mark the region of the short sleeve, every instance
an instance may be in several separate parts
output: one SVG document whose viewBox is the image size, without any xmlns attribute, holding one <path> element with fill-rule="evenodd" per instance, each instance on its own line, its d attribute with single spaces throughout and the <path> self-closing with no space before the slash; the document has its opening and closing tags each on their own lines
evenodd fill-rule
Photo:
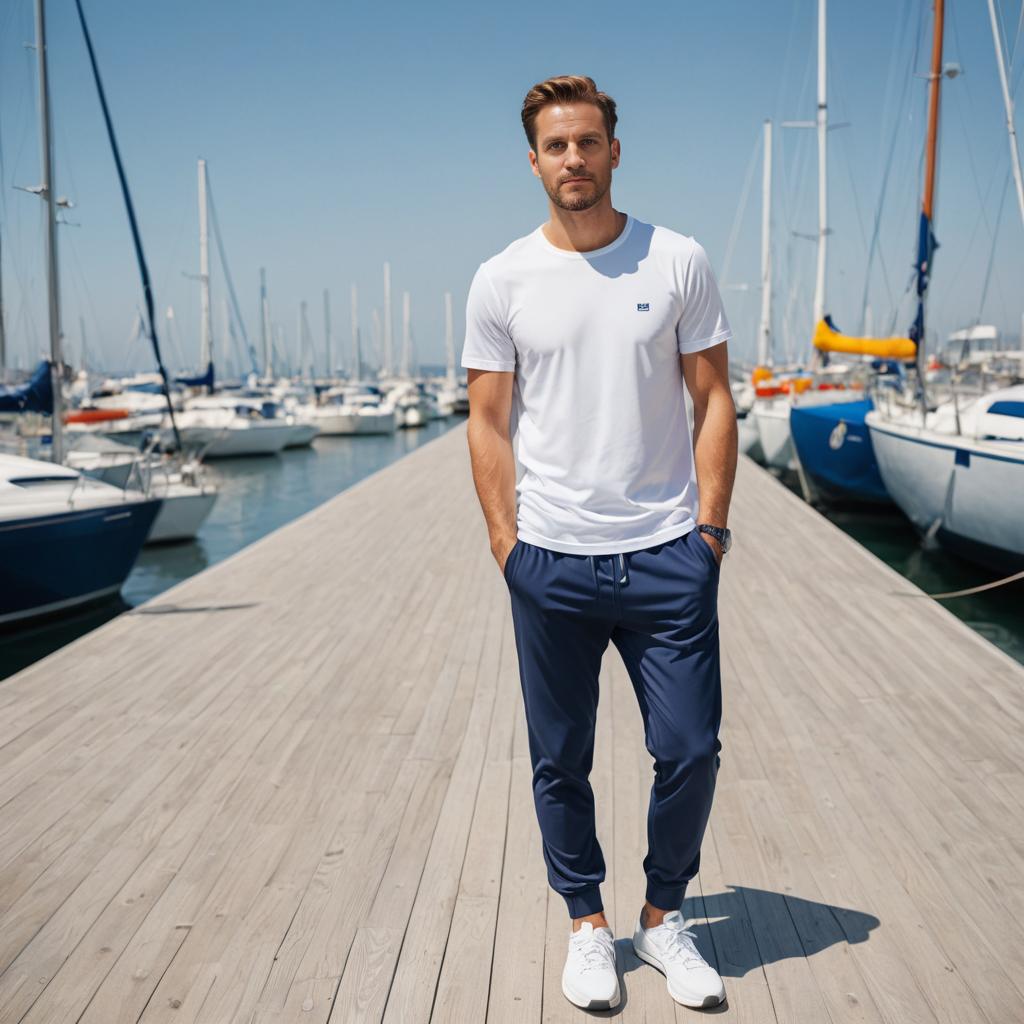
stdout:
<svg viewBox="0 0 1024 1024">
<path fill-rule="evenodd" d="M 731 337 L 731 331 L 725 312 L 718 286 L 705 251 L 699 244 L 694 243 L 694 250 L 683 274 L 681 285 L 683 310 L 676 329 L 678 350 L 682 355 L 700 351 L 725 341 Z"/>
<path fill-rule="evenodd" d="M 514 344 L 508 332 L 506 316 L 501 308 L 497 293 L 485 269 L 482 265 L 474 276 L 468 296 L 466 314 L 466 332 L 461 363 L 462 368 L 504 371 L 514 371 L 516 366 L 516 356 Z"/>
</svg>

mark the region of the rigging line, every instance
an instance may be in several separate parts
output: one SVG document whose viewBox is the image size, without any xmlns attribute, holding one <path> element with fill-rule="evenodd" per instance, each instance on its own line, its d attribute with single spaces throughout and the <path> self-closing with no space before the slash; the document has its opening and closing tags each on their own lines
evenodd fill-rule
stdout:
<svg viewBox="0 0 1024 1024">
<path fill-rule="evenodd" d="M 860 200 L 855 177 L 848 149 L 844 142 L 841 149 L 849 180 L 850 186 L 857 223 L 859 228 L 862 242 L 866 251 L 868 246 Z M 891 305 L 893 299 L 883 252 L 879 251 L 879 259 L 881 263 L 884 281 L 888 298 Z M 840 111 L 846 109 L 844 101 L 845 95 L 840 88 L 833 86 L 833 92 L 837 94 L 837 107 Z M 861 326 L 863 330 L 865 316 L 862 310 Z M 835 76 L 837 86 L 839 75 Z"/>
<path fill-rule="evenodd" d="M 903 77 L 903 86 L 896 112 L 893 118 L 893 124 L 888 153 L 883 169 L 879 193 L 868 251 L 861 308 L 861 332 L 865 329 L 866 313 L 869 302 L 871 275 L 875 252 L 878 251 L 881 261 L 881 252 L 879 245 L 882 219 L 890 175 L 892 170 L 897 142 L 900 137 L 901 114 L 906 107 L 908 93 L 912 75 L 906 73 Z M 890 308 L 895 304 L 888 278 L 888 273 L 883 261 L 883 276 Z M 898 38 L 901 44 L 910 22 L 910 6 L 904 9 L 907 13 L 904 29 Z M 916 66 L 917 48 L 911 67 Z M 894 47 L 893 55 L 894 59 L 898 48 Z M 919 46 L 919 34 L 915 34 L 917 39 L 917 46 Z"/>
<path fill-rule="evenodd" d="M 991 167 L 988 187 L 983 196 L 974 156 L 974 148 L 970 143 L 970 136 L 964 116 L 963 106 L 959 101 L 956 105 L 964 137 L 968 143 L 967 148 L 968 160 L 979 201 L 981 219 L 994 247 L 995 243 L 995 234 L 989 220 L 986 208 L 988 197 L 996 180 L 996 164 Z M 977 105 L 969 83 L 964 81 L 964 92 L 971 108 L 972 120 L 976 123 L 982 123 L 977 116 Z M 958 54 L 962 52 L 960 44 L 954 5 L 951 5 L 951 24 Z M 976 219 L 969 243 L 965 250 L 960 270 L 964 268 L 979 227 L 979 221 Z M 1002 299 L 1002 292 L 997 281 L 997 288 Z M 987 294 L 987 278 L 984 287 Z"/>
<path fill-rule="evenodd" d="M 167 256 L 163 270 L 158 274 L 156 283 L 157 289 L 165 297 L 170 289 L 169 284 L 172 274 L 172 268 L 178 265 L 178 254 L 181 246 L 187 214 L 183 206 L 181 212 L 173 242 L 166 250 Z M 176 349 L 176 354 L 172 353 L 178 360 L 179 369 L 183 364 L 180 350 Z"/>
<path fill-rule="evenodd" d="M 1014 64 L 1014 59 L 1024 24 L 1024 2 L 1021 5 L 1016 32 L 1012 49 L 1009 55 L 1009 66 L 1012 71 Z"/>
<path fill-rule="evenodd" d="M 731 263 L 740 227 L 748 202 L 757 156 L 762 147 L 761 142 L 761 134 L 760 129 L 756 141 L 749 159 L 740 200 L 732 225 L 723 263 L 721 278 L 724 286 L 728 286 Z"/>
<path fill-rule="evenodd" d="M 167 372 L 162 359 L 157 333 L 153 297 L 148 267 L 146 262 L 135 212 L 117 142 L 91 39 L 86 22 L 81 0 L 75 0 L 77 10 L 109 139 L 127 212 L 142 283 L 148 320 L 149 336 L 162 380 L 162 390 L 167 403 L 171 424 L 178 450 L 183 448 L 175 418 Z"/>
<path fill-rule="evenodd" d="M 74 267 L 78 274 L 81 290 L 85 297 L 92 315 L 94 327 L 99 327 L 100 321 L 95 302 L 84 271 L 84 265 L 78 252 L 77 245 L 74 238 L 74 233 L 66 233 L 65 238 L 71 251 Z"/>
<path fill-rule="evenodd" d="M 792 65 L 791 58 L 796 36 L 796 29 L 802 5 L 801 0 L 794 0 L 791 14 L 785 55 L 782 65 L 783 69 L 789 69 Z M 782 108 L 783 92 L 786 85 L 787 76 L 781 74 L 775 102 L 776 120 L 783 120 L 778 115 Z"/>
<path fill-rule="evenodd" d="M 1006 28 L 1005 20 L 1003 15 L 1002 6 L 999 0 L 995 0 L 995 7 L 998 19 L 1001 39 L 1001 43 L 1006 43 L 1009 37 Z M 1010 65 L 1012 68 L 1012 58 L 1007 54 L 1010 61 Z M 1008 51 L 1008 47 L 1005 47 L 1004 53 Z"/>
<path fill-rule="evenodd" d="M 212 189 L 209 178 L 209 170 L 207 167 L 207 193 L 212 225 L 222 268 L 235 316 L 241 331 L 252 365 L 253 372 L 257 374 L 257 363 L 255 351 L 249 339 L 238 301 L 227 261 L 226 254 L 220 230 Z"/>
<path fill-rule="evenodd" d="M 978 308 L 976 323 L 981 323 L 982 315 L 987 297 L 989 286 L 991 280 L 999 230 L 1004 205 L 1010 181 L 1010 174 L 1008 170 L 1005 177 L 995 222 L 995 227 L 992 233 L 991 245 L 986 269 L 983 281 L 983 286 Z"/>
</svg>

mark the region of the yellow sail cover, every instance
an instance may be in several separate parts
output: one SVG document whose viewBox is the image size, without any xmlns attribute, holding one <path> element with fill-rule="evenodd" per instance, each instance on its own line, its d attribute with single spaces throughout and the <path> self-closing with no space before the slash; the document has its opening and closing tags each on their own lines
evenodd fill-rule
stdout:
<svg viewBox="0 0 1024 1024">
<path fill-rule="evenodd" d="M 814 332 L 813 343 L 816 349 L 823 352 L 868 355 L 873 357 L 906 360 L 913 360 L 916 356 L 916 347 L 913 341 L 905 337 L 875 338 L 859 338 L 847 336 L 837 331 L 824 320 L 819 321 Z"/>
</svg>

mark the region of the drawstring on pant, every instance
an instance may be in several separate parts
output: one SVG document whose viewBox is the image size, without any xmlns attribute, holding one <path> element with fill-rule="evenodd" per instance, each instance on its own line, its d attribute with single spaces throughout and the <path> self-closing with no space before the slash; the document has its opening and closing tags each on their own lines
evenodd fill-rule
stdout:
<svg viewBox="0 0 1024 1024">
<path fill-rule="evenodd" d="M 625 554 L 612 555 L 613 566 L 612 581 L 614 591 L 617 597 L 619 585 L 628 585 L 629 581 L 628 564 Z M 599 583 L 597 561 L 602 556 L 590 555 L 589 560 L 591 565 L 594 584 L 595 598 L 599 596 L 600 585 Z M 617 572 L 615 566 L 617 560 Z"/>
</svg>

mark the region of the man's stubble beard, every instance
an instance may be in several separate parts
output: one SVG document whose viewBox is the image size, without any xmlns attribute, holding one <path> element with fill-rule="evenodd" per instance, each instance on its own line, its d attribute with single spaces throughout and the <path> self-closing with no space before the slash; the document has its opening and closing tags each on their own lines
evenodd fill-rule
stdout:
<svg viewBox="0 0 1024 1024">
<path fill-rule="evenodd" d="M 595 191 L 589 195 L 582 193 L 574 193 L 568 198 L 561 196 L 557 185 L 553 188 L 549 188 L 545 182 L 545 190 L 551 200 L 557 207 L 570 212 L 580 212 L 591 208 L 599 203 L 607 193 L 610 185 L 610 181 L 602 186 L 596 179 L 591 178 L 595 185 Z"/>
</svg>

